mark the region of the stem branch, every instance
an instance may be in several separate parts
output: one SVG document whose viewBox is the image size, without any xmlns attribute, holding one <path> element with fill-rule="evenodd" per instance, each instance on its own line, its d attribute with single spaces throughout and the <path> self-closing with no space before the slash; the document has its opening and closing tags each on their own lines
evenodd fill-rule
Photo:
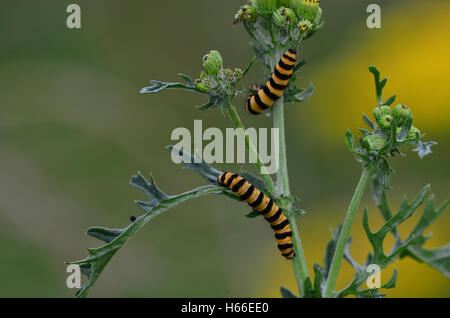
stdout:
<svg viewBox="0 0 450 318">
<path fill-rule="evenodd" d="M 331 297 L 333 293 L 343 256 L 346 244 L 348 240 L 353 221 L 362 198 L 371 176 L 371 168 L 365 168 L 362 172 L 360 179 L 348 208 L 347 213 L 342 226 L 337 243 L 330 269 L 324 292 L 324 297 Z"/>
</svg>

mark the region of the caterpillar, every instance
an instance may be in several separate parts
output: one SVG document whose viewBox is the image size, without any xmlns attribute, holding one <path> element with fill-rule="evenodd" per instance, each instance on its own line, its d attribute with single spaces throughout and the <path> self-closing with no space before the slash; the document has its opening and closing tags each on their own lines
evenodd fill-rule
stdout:
<svg viewBox="0 0 450 318">
<path fill-rule="evenodd" d="M 292 233 L 289 221 L 284 214 L 281 208 L 276 205 L 273 200 L 257 189 L 245 179 L 237 174 L 228 172 L 223 172 L 217 179 L 219 184 L 228 188 L 251 206 L 255 211 L 263 215 L 270 224 L 275 233 L 275 237 L 278 243 L 278 248 L 283 256 L 289 259 L 294 258 L 295 254 L 292 242 Z"/>
<path fill-rule="evenodd" d="M 296 59 L 296 50 L 290 49 L 284 53 L 275 68 L 269 81 L 255 94 L 247 99 L 246 106 L 247 113 L 248 112 L 255 115 L 259 115 L 265 110 L 271 107 L 275 102 L 278 99 L 282 96 L 285 89 L 287 88 L 289 80 L 292 75 Z"/>
</svg>

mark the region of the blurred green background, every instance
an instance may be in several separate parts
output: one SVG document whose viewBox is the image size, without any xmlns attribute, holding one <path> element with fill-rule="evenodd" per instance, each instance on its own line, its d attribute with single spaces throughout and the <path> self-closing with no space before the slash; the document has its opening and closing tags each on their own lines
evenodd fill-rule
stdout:
<svg viewBox="0 0 450 318">
<path fill-rule="evenodd" d="M 76 1 L 82 9 L 82 29 L 69 31 L 65 26 L 67 1 L 0 1 L 0 268 L 2 275 L 1 297 L 71 297 L 75 292 L 66 287 L 65 261 L 86 258 L 86 247 L 98 246 L 100 242 L 85 235 L 86 228 L 93 225 L 117 228 L 125 226 L 130 215 L 141 214 L 132 200 L 145 198 L 127 183 L 135 171 L 152 172 L 161 188 L 172 195 L 205 184 L 201 177 L 172 163 L 164 147 L 170 143 L 170 132 L 177 127 L 193 128 L 193 119 L 203 119 L 204 127 L 230 127 L 230 122 L 218 110 L 200 111 L 193 107 L 206 102 L 203 96 L 180 91 L 169 91 L 156 95 L 139 95 L 138 91 L 152 79 L 175 81 L 179 72 L 197 76 L 201 68 L 201 58 L 209 49 L 219 49 L 228 67 L 243 67 L 252 56 L 248 37 L 241 25 L 232 27 L 233 16 L 244 0 L 146 1 Z M 286 113 L 289 169 L 293 193 L 301 196 L 300 206 L 307 211 L 298 221 L 308 263 L 322 262 L 323 252 L 330 235 L 329 228 L 334 227 L 342 220 L 360 173 L 360 166 L 345 148 L 344 129 L 362 127 L 361 112 L 370 113 L 375 104 L 373 80 L 367 66 L 374 63 L 389 80 L 384 96 L 398 93 L 397 101 L 409 105 L 415 113 L 415 125 L 428 134 L 426 139 L 439 141 L 432 155 L 421 160 L 410 150 L 407 158 L 394 158 L 391 163 L 397 172 L 392 178 L 391 207 L 397 208 L 403 194 L 411 198 L 426 184 L 431 183 L 438 204 L 447 199 L 450 182 L 449 116 L 450 26 L 448 1 L 376 1 L 382 7 L 382 28 L 371 30 L 366 27 L 366 6 L 373 1 L 321 1 L 326 23 L 323 29 L 300 49 L 300 54 L 307 62 L 298 85 L 316 84 L 316 92 L 304 103 L 287 105 Z M 280 257 L 270 229 L 263 220 L 245 218 L 248 207 L 224 197 L 210 196 L 188 202 L 155 219 L 134 237 L 112 260 L 92 290 L 90 297 L 278 297 L 280 284 L 296 290 L 291 265 Z M 386 292 L 391 297 L 450 297 L 450 281 L 435 270 L 411 260 L 400 260 L 395 265 L 399 270 L 398 288 Z M 352 229 L 352 253 L 361 263 L 370 249 L 362 228 L 360 212 Z M 425 247 L 436 247 L 449 241 L 449 216 L 447 212 L 431 228 L 433 235 Z M 252 117 L 239 108 L 246 126 L 270 126 L 269 119 Z M 362 202 L 369 207 L 373 229 L 382 223 L 369 195 Z M 337 286 L 343 288 L 352 276 L 352 268 L 344 265 Z M 245 81 L 246 86 L 260 80 L 261 72 L 256 66 Z M 400 229 L 405 235 L 417 219 L 417 214 Z M 394 264 L 383 273 L 382 282 L 389 280 Z"/>
</svg>

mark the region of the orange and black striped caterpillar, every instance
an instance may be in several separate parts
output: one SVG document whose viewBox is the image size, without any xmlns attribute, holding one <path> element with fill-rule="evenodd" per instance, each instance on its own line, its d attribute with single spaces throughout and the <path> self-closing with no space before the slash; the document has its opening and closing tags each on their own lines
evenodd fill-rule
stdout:
<svg viewBox="0 0 450 318">
<path fill-rule="evenodd" d="M 295 65 L 296 57 L 296 52 L 294 49 L 290 49 L 284 53 L 275 68 L 270 80 L 255 94 L 247 99 L 246 106 L 247 112 L 256 115 L 271 107 L 275 102 L 278 99 L 282 96 L 285 89 L 287 88 L 290 77 L 292 76 Z"/>
<path fill-rule="evenodd" d="M 241 199 L 246 202 L 257 212 L 263 215 L 270 224 L 275 233 L 275 237 L 278 243 L 278 247 L 284 257 L 288 259 L 294 258 L 295 254 L 292 242 L 292 233 L 289 221 L 284 214 L 281 208 L 276 205 L 273 200 L 257 189 L 245 179 L 237 174 L 228 172 L 224 172 L 217 179 L 219 184 L 227 187 Z"/>
</svg>

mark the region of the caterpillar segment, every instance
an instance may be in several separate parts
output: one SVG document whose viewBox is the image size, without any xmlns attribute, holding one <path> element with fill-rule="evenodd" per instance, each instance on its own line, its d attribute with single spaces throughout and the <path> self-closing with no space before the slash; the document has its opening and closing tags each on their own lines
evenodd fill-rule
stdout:
<svg viewBox="0 0 450 318">
<path fill-rule="evenodd" d="M 295 254 L 292 242 L 292 233 L 289 221 L 284 214 L 281 208 L 277 206 L 273 200 L 257 189 L 244 178 L 235 173 L 225 172 L 218 177 L 218 182 L 219 184 L 228 188 L 239 197 L 250 205 L 252 209 L 263 215 L 270 224 L 275 234 L 279 249 L 282 255 L 288 259 L 294 258 Z"/>
<path fill-rule="evenodd" d="M 258 90 L 258 92 L 248 98 L 246 104 L 246 110 L 251 114 L 258 115 L 273 106 L 273 105 L 283 94 L 288 85 L 290 77 L 292 76 L 296 60 L 296 52 L 294 49 L 290 49 L 284 53 L 275 68 L 271 77 L 262 88 Z"/>
</svg>

